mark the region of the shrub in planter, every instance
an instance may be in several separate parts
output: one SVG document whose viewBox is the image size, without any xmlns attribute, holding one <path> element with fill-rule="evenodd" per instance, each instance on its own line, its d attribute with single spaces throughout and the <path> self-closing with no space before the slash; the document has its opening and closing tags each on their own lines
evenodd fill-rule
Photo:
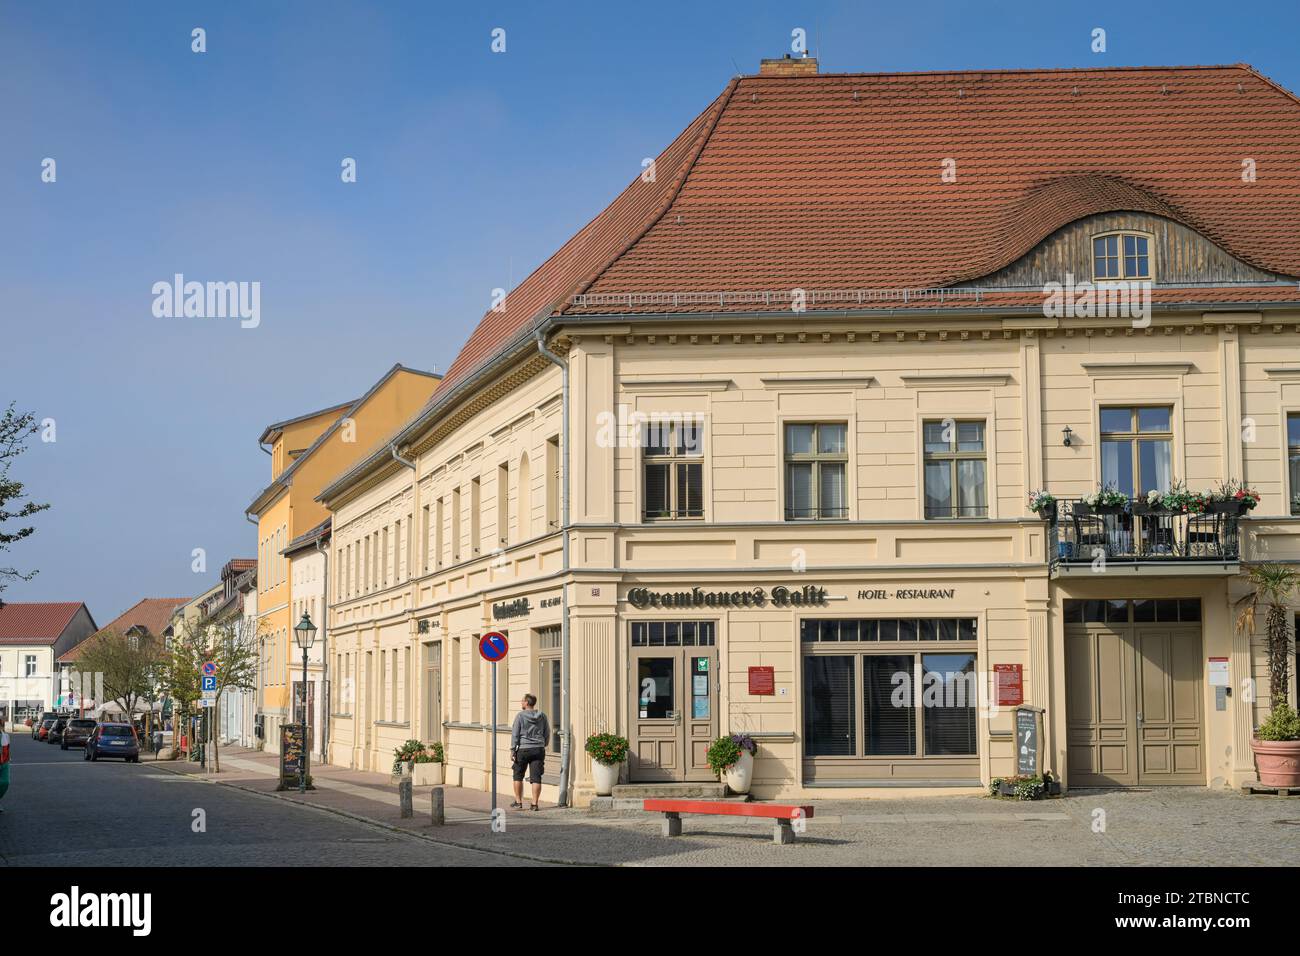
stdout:
<svg viewBox="0 0 1300 956">
<path fill-rule="evenodd" d="M 757 744 L 748 734 L 738 733 L 716 739 L 707 752 L 706 757 L 710 767 L 716 773 L 720 773 L 735 765 L 744 753 L 754 756 L 757 751 Z"/>
<path fill-rule="evenodd" d="M 424 762 L 429 759 L 424 742 L 417 739 L 409 739 L 400 747 L 394 749 L 394 759 L 392 774 L 399 775 L 403 772 L 403 765 L 409 763 Z M 439 743 L 438 748 L 439 754 L 441 754 L 441 746 Z"/>
<path fill-rule="evenodd" d="M 626 759 L 630 746 L 628 739 L 616 734 L 603 732 L 590 735 L 586 742 L 585 750 L 592 758 L 595 763 L 606 765 L 619 765 Z"/>
<path fill-rule="evenodd" d="M 1257 610 L 1261 604 L 1266 605 L 1265 628 L 1267 636 L 1270 699 L 1274 702 L 1271 714 L 1258 728 L 1251 743 L 1260 782 L 1265 786 L 1283 788 L 1300 787 L 1300 718 L 1287 702 L 1289 680 L 1292 596 L 1300 582 L 1300 572 L 1286 565 L 1271 562 L 1250 566 L 1246 573 L 1253 590 L 1239 601 L 1242 608 L 1236 623 L 1239 633 L 1254 634 Z"/>
<path fill-rule="evenodd" d="M 619 777 L 619 768 L 627 757 L 630 747 L 628 739 L 616 734 L 603 732 L 590 735 L 587 739 L 585 749 L 593 761 L 592 772 L 595 791 L 598 796 L 605 796 L 610 794 Z"/>
<path fill-rule="evenodd" d="M 1060 783 L 1053 778 L 1052 773 L 1048 772 L 1041 775 L 1020 775 L 1004 778 L 994 778 L 990 783 L 990 795 L 997 797 L 1009 797 L 1023 801 L 1040 799 L 1060 793 Z"/>
</svg>

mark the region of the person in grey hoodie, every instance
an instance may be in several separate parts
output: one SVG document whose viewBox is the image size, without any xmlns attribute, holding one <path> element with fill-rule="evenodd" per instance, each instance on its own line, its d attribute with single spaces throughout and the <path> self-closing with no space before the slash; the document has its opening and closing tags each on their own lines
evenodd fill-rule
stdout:
<svg viewBox="0 0 1300 956">
<path fill-rule="evenodd" d="M 521 709 L 514 719 L 511 731 L 511 754 L 513 766 L 513 784 L 515 800 L 510 807 L 523 810 L 523 782 L 525 771 L 528 771 L 532 794 L 531 810 L 537 811 L 540 794 L 545 753 L 550 734 L 549 723 L 545 714 L 536 709 L 537 698 L 529 692 L 521 701 Z"/>
</svg>

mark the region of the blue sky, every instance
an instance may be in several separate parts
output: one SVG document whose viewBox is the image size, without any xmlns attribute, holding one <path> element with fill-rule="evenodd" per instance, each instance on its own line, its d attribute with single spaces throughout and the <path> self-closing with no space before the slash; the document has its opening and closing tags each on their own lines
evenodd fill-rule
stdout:
<svg viewBox="0 0 1300 956">
<path fill-rule="evenodd" d="M 143 596 L 193 595 L 212 582 L 228 557 L 255 555 L 255 532 L 242 510 L 269 479 L 269 459 L 254 446 L 265 424 L 357 396 L 394 362 L 444 371 L 490 302 L 492 288 L 513 286 L 602 207 L 735 75 L 789 50 L 791 30 L 804 27 L 825 72 L 1248 62 L 1289 89 L 1300 89 L 1295 43 L 1300 24 L 1297 4 L 1146 3 L 660 3 L 201 2 L 0 2 L 0 401 L 56 420 L 57 442 L 33 444 L 13 473 L 53 507 L 7 558 L 40 574 L 5 591 L 7 600 L 85 600 L 101 624 Z M 261 325 L 243 330 L 235 319 L 155 318 L 151 286 L 179 272 L 193 279 L 261 282 Z M 339 180 L 343 157 L 358 161 L 355 185 Z M 1090 51 L 1092 28 L 1107 30 L 1107 53 Z M 207 53 L 191 52 L 192 28 L 207 30 Z M 195 547 L 207 550 L 207 574 L 190 570 Z M 491 30 L 506 30 L 506 53 L 491 52 Z M 57 183 L 40 181 L 45 157 L 57 162 Z"/>
</svg>

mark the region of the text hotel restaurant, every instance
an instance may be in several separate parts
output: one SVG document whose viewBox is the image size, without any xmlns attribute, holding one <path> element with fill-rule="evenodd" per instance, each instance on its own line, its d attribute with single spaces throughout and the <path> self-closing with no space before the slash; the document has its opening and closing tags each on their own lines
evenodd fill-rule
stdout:
<svg viewBox="0 0 1300 956">
<path fill-rule="evenodd" d="M 407 737 L 444 744 L 449 784 L 486 787 L 492 722 L 504 764 L 510 718 L 523 692 L 536 693 L 554 728 L 543 799 L 590 800 L 592 775 L 581 745 L 592 731 L 617 730 L 633 743 L 623 781 L 709 781 L 705 749 L 719 733 L 746 732 L 757 741 L 756 796 L 872 795 L 884 787 L 969 788 L 1015 772 L 1012 712 L 954 693 L 964 674 L 1003 676 L 1006 696 L 1043 709 L 1043 765 L 1070 786 L 1188 784 L 1225 788 L 1253 778 L 1250 729 L 1268 706 L 1263 636 L 1233 632 L 1242 562 L 1300 558 L 1294 502 L 1300 493 L 1300 101 L 1247 66 L 818 76 L 815 59 L 782 60 L 732 81 L 629 187 L 485 317 L 426 404 L 324 485 L 318 500 L 331 514 L 328 660 L 329 760 L 381 772 Z M 1180 482 L 1197 491 L 1234 479 L 1262 492 L 1250 516 L 1097 515 L 1074 502 L 1108 483 L 1130 498 Z M 1044 310 L 1046 284 L 1151 282 L 1148 318 Z M 491 628 L 507 631 L 511 653 L 498 669 L 497 713 L 477 638 Z M 898 677 L 940 680 L 935 699 L 891 698 Z M 1027 494 L 1041 488 L 1059 500 L 1055 523 L 1029 511 Z"/>
</svg>

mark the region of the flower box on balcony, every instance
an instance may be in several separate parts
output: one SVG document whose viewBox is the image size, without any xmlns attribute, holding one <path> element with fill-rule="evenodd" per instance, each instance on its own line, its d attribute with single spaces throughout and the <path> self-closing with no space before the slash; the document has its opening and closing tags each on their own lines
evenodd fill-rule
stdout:
<svg viewBox="0 0 1300 956">
<path fill-rule="evenodd" d="M 1241 516 L 1249 510 L 1245 501 L 1236 499 L 1209 501 L 1204 512 L 1208 514 L 1219 514 L 1233 516 Z"/>
<path fill-rule="evenodd" d="M 1075 515 L 1083 516 L 1094 515 L 1114 515 L 1126 513 L 1126 506 L 1122 504 L 1107 504 L 1089 505 L 1083 501 L 1074 502 L 1073 511 Z"/>
<path fill-rule="evenodd" d="M 1135 515 L 1168 515 L 1173 513 L 1163 503 L 1151 504 L 1139 500 L 1132 503 L 1132 513 Z"/>
</svg>

